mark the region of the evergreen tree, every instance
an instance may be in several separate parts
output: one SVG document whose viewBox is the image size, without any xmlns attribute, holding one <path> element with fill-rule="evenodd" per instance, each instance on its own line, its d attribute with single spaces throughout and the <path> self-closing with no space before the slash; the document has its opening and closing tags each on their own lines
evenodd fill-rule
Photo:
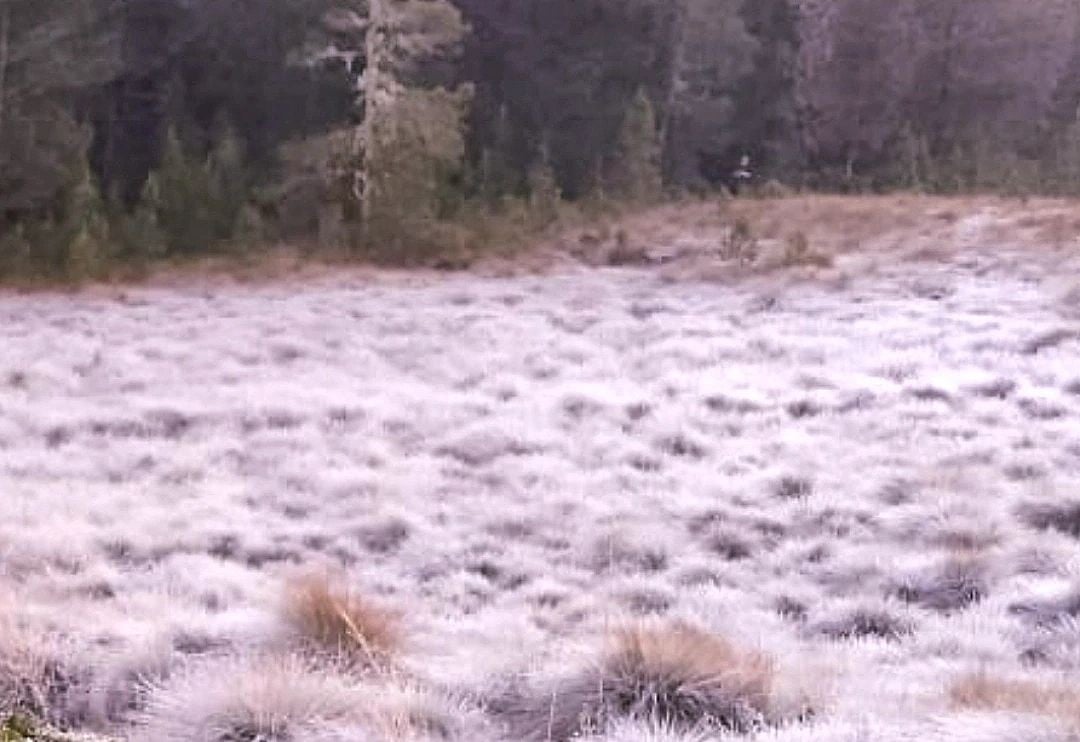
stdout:
<svg viewBox="0 0 1080 742">
<path fill-rule="evenodd" d="M 655 200 L 660 196 L 663 187 L 661 170 L 662 148 L 654 106 L 643 89 L 638 92 L 627 112 L 617 140 L 615 150 L 609 161 L 605 178 L 606 192 L 619 199 L 634 202 L 645 202 Z"/>
<path fill-rule="evenodd" d="M 451 181 L 460 177 L 465 149 L 464 130 L 471 90 L 465 85 L 452 90 L 439 86 L 427 88 L 406 84 L 423 59 L 454 57 L 466 30 L 456 9 L 444 0 L 373 0 L 366 48 L 367 70 L 365 77 L 365 118 L 359 139 L 362 182 L 360 212 L 365 241 L 376 248 L 380 256 L 407 262 L 424 257 L 431 231 L 451 200 Z"/>
<path fill-rule="evenodd" d="M 156 208 L 157 221 L 165 237 L 168 254 L 189 255 L 207 251 L 220 240 L 219 224 L 214 215 L 215 207 L 211 174 L 207 163 L 188 155 L 175 129 L 171 129 L 167 136 L 165 150 L 159 170 L 151 176 L 148 192 Z"/>
<path fill-rule="evenodd" d="M 673 4 L 656 0 L 517 0 L 511 3 L 486 0 L 456 0 L 473 30 L 468 40 L 464 69 L 477 86 L 477 104 L 473 114 L 472 156 L 478 160 L 494 139 L 498 121 L 506 111 L 515 131 L 509 161 L 522 181 L 533 165 L 542 146 L 546 146 L 561 191 L 570 199 L 580 198 L 598 185 L 596 175 L 613 151 L 626 112 L 640 88 L 645 88 L 654 101 L 663 97 L 670 54 L 669 40 Z"/>
<path fill-rule="evenodd" d="M 42 217 L 57 209 L 57 202 L 68 183 L 72 162 L 79 160 L 88 143 L 75 106 L 85 91 L 112 77 L 118 66 L 114 29 L 116 0 L 87 0 L 75 4 L 67 0 L 0 0 L 0 229 L 19 217 Z"/>
</svg>

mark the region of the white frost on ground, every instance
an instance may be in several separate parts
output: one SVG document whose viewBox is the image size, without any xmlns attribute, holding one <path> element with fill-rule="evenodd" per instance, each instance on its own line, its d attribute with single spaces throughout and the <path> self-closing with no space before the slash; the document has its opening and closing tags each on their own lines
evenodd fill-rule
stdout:
<svg viewBox="0 0 1080 742">
<path fill-rule="evenodd" d="M 779 657 L 789 682 L 812 688 L 822 709 L 814 722 L 759 734 L 760 740 L 1062 740 L 1047 719 L 958 713 L 949 708 L 947 685 L 967 671 L 1043 679 L 1080 672 L 1080 469 L 1080 340 L 1057 286 L 1069 262 L 975 244 L 945 260 L 903 262 L 885 255 L 842 281 L 797 281 L 773 273 L 736 282 L 662 281 L 653 269 L 591 269 L 503 279 L 414 277 L 223 289 L 135 289 L 119 301 L 99 294 L 0 297 L 0 567 L 20 621 L 63 638 L 63 657 L 86 687 L 81 705 L 68 712 L 79 725 L 111 729 L 140 710 L 143 684 L 207 662 L 226 670 L 278 641 L 281 581 L 299 568 L 332 565 L 345 569 L 355 584 L 404 610 L 413 637 L 408 661 L 419 678 L 455 698 L 480 698 L 503 674 L 549 667 L 615 621 L 642 615 L 684 616 Z M 624 725 L 610 732 L 616 740 L 697 738 Z M 464 727 L 473 740 L 497 736 L 497 724 Z M 309 739 L 356 739 L 330 731 Z"/>
</svg>

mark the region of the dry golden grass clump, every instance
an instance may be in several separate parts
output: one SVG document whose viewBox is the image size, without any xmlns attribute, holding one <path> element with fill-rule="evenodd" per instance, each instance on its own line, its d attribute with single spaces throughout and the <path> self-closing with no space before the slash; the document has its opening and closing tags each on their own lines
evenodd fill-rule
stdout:
<svg viewBox="0 0 1080 742">
<path fill-rule="evenodd" d="M 953 684 L 950 690 L 950 699 L 957 707 L 985 711 L 1004 711 L 1038 715 L 1052 718 L 1064 723 L 1074 732 L 1080 732 L 1080 690 L 1075 688 L 1032 681 L 1013 680 L 994 678 L 985 673 L 977 673 L 963 677 Z"/>
<path fill-rule="evenodd" d="M 608 265 L 614 267 L 625 266 L 648 265 L 651 261 L 647 249 L 644 245 L 632 242 L 625 230 L 619 229 L 615 235 L 615 246 L 608 252 L 606 261 Z"/>
<path fill-rule="evenodd" d="M 604 733 L 611 724 L 624 720 L 649 721 L 684 730 L 709 729 L 746 734 L 770 723 L 774 668 L 772 660 L 760 653 L 738 649 L 723 639 L 682 623 L 670 625 L 630 628 L 615 633 L 606 652 L 595 665 L 561 682 L 515 696 L 492 710 L 504 716 L 516 739 L 559 742 L 590 734 Z"/>
<path fill-rule="evenodd" d="M 304 641 L 323 651 L 329 651 L 348 661 L 370 668 L 386 668 L 402 647 L 403 633 L 398 615 L 349 591 L 328 576 L 308 576 L 293 580 L 287 588 L 285 614 L 289 623 Z"/>
</svg>

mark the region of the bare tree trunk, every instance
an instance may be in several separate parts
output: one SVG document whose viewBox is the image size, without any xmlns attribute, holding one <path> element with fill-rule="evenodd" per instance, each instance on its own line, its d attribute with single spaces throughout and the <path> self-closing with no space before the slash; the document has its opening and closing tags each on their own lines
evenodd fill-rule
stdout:
<svg viewBox="0 0 1080 742">
<path fill-rule="evenodd" d="M 0 10 L 0 141 L 2 141 L 6 112 L 7 76 L 10 58 L 11 12 L 10 0 L 0 0 L 3 4 Z"/>
<path fill-rule="evenodd" d="M 959 5 L 953 4 L 947 7 L 943 40 L 942 59 L 939 77 L 940 85 L 937 97 L 938 129 L 934 134 L 938 151 L 933 153 L 939 156 L 945 154 L 949 146 L 956 143 L 951 141 L 955 132 L 950 131 L 950 116 L 949 105 L 953 96 L 953 85 L 955 81 L 955 62 L 958 55 L 959 15 Z"/>
<path fill-rule="evenodd" d="M 670 41 L 672 58 L 667 83 L 667 92 L 664 115 L 664 120 L 661 126 L 661 134 L 662 140 L 666 140 L 678 100 L 678 87 L 685 63 L 685 35 L 686 9 L 684 0 L 675 0 L 673 7 L 674 17 L 672 23 L 672 31 Z"/>
<path fill-rule="evenodd" d="M 386 82 L 384 78 L 387 64 L 386 53 L 389 30 L 389 12 L 385 5 L 386 0 L 371 0 L 369 6 L 369 22 L 365 42 L 366 64 L 364 85 L 365 95 L 365 110 L 362 128 L 362 140 L 364 149 L 361 155 L 363 184 L 359 194 L 362 223 L 367 226 L 370 222 L 378 177 L 373 171 L 377 160 L 378 136 L 377 126 L 384 101 Z"/>
<path fill-rule="evenodd" d="M 674 176 L 677 165 L 672 156 L 675 151 L 674 140 L 678 127 L 680 99 L 680 85 L 685 69 L 685 52 L 687 7 L 685 0 L 673 0 L 673 11 L 672 28 L 670 40 L 671 48 L 670 68 L 666 82 L 667 89 L 660 129 L 660 140 L 663 150 L 661 157 L 663 170 L 666 176 Z"/>
</svg>

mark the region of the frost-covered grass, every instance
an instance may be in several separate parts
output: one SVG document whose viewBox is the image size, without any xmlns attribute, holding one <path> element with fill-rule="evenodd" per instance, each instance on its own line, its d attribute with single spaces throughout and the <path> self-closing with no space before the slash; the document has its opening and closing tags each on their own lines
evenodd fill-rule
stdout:
<svg viewBox="0 0 1080 742">
<path fill-rule="evenodd" d="M 813 222 L 761 225 L 761 268 L 724 266 L 702 252 L 723 238 L 716 205 L 628 221 L 622 241 L 648 241 L 664 265 L 598 269 L 565 260 L 539 275 L 340 275 L 243 287 L 208 282 L 62 295 L 0 295 L 0 716 L 20 710 L 64 727 L 148 740 L 558 739 L 566 733 L 619 742 L 743 739 L 809 742 L 940 740 L 1048 742 L 1077 732 L 1075 676 L 1080 670 L 1080 322 L 1080 250 L 1071 238 L 1037 244 L 1047 223 L 1023 222 L 1012 207 L 944 203 L 910 217 L 891 205 L 887 224 L 855 243 L 813 232 Z M 770 250 L 782 252 L 789 227 L 832 258 L 815 266 L 768 265 Z M 737 207 L 772 219 L 766 206 Z"/>
</svg>

